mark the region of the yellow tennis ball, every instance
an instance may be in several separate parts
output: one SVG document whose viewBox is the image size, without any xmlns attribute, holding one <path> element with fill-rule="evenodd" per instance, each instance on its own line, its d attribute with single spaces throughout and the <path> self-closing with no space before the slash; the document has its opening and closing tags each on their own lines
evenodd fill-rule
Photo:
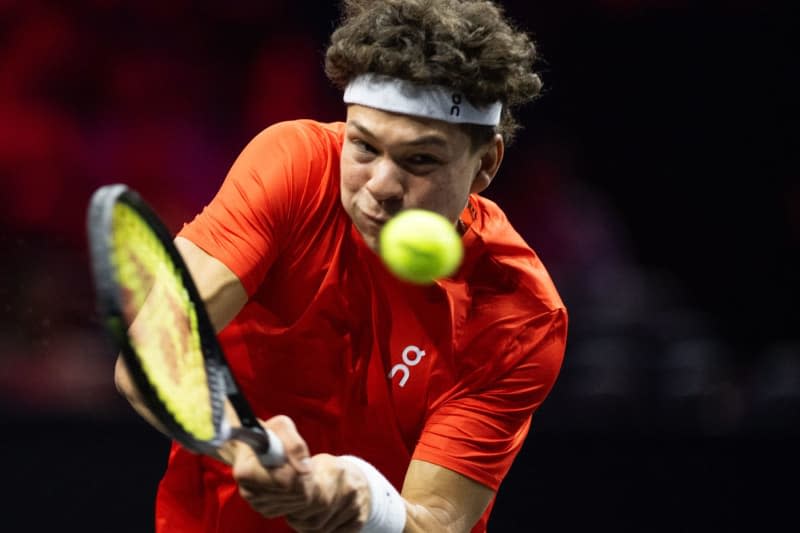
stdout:
<svg viewBox="0 0 800 533">
<path fill-rule="evenodd" d="M 436 280 L 450 275 L 460 266 L 463 256 L 463 243 L 453 224 L 440 214 L 422 209 L 409 209 L 399 213 L 387 222 L 382 229 L 379 238 L 379 251 L 383 262 L 394 275 L 406 281 L 418 284 L 430 284 Z"/>
</svg>

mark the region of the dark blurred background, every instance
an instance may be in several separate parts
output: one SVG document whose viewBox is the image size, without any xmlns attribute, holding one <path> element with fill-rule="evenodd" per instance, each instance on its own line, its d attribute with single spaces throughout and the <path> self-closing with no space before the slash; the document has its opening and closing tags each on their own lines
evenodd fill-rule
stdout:
<svg viewBox="0 0 800 533">
<path fill-rule="evenodd" d="M 504 1 L 510 16 L 535 36 L 545 61 L 541 66 L 546 89 L 541 99 L 520 113 L 525 126 L 487 196 L 498 201 L 547 265 L 571 313 L 569 344 L 563 370 L 498 498 L 491 531 L 652 531 L 791 530 L 797 490 L 800 396 L 800 342 L 797 281 L 800 232 L 800 182 L 797 170 L 797 98 L 796 21 L 782 4 L 756 1 L 616 0 L 536 2 Z M 343 104 L 322 73 L 322 55 L 337 16 L 336 2 L 270 1 L 215 2 L 91 0 L 60 2 L 0 0 L 0 448 L 7 462 L 2 490 L 3 531 L 152 531 L 153 497 L 169 444 L 137 418 L 112 388 L 113 351 L 95 322 L 84 235 L 84 211 L 93 189 L 120 180 L 139 190 L 175 230 L 209 201 L 236 155 L 251 137 L 274 121 L 305 117 L 336 121 L 344 116 Z"/>
</svg>

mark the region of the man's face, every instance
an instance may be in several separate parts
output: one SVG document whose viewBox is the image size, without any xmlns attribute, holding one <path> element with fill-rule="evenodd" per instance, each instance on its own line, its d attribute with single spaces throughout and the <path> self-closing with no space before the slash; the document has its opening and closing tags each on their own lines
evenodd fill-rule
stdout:
<svg viewBox="0 0 800 533">
<path fill-rule="evenodd" d="M 492 178 L 482 171 L 482 155 L 486 153 L 485 149 L 471 150 L 470 138 L 459 126 L 441 121 L 396 114 L 358 105 L 349 105 L 346 129 L 341 159 L 341 197 L 343 205 L 368 246 L 377 252 L 379 231 L 388 219 L 402 210 L 410 208 L 422 208 L 437 212 L 455 223 L 465 206 L 470 192 L 480 192 Z"/>
</svg>

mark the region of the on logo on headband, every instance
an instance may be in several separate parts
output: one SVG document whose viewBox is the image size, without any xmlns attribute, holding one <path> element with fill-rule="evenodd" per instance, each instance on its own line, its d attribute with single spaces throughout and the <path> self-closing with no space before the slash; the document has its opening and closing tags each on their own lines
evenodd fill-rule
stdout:
<svg viewBox="0 0 800 533">
<path fill-rule="evenodd" d="M 456 117 L 460 116 L 460 110 L 459 106 L 461 103 L 461 95 L 458 93 L 453 93 L 452 98 L 453 106 L 451 107 L 450 114 L 456 116 Z"/>
</svg>

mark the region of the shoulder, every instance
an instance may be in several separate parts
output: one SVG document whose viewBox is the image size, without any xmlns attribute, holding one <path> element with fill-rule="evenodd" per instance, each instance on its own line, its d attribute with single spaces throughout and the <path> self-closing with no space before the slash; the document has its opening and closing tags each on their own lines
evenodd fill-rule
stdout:
<svg viewBox="0 0 800 533">
<path fill-rule="evenodd" d="M 465 237 L 466 249 L 465 266 L 459 274 L 458 290 L 462 291 L 464 307 L 457 315 L 463 317 L 456 325 L 458 333 L 457 348 L 460 353 L 463 375 L 484 384 L 501 375 L 509 368 L 524 366 L 524 361 L 532 359 L 548 360 L 547 366 L 558 369 L 566 342 L 567 310 L 550 275 L 536 253 L 514 229 L 499 206 L 485 198 L 474 196 L 470 200 L 474 219 Z"/>
<path fill-rule="evenodd" d="M 276 123 L 259 132 L 248 144 L 245 151 L 254 156 L 273 155 L 276 151 L 296 158 L 303 157 L 311 159 L 336 157 L 340 154 L 344 129 L 344 124 L 340 122 L 325 123 L 304 119 Z"/>
<path fill-rule="evenodd" d="M 295 120 L 276 123 L 266 128 L 253 137 L 236 159 L 229 175 L 234 177 L 246 189 L 261 188 L 268 190 L 271 196 L 282 197 L 291 204 L 303 198 L 300 192 L 312 192 L 318 188 L 334 188 L 338 186 L 338 172 L 344 128 L 344 123 L 323 123 L 311 120 Z"/>
<path fill-rule="evenodd" d="M 271 125 L 260 132 L 255 138 L 270 137 L 282 137 L 289 142 L 319 142 L 324 143 L 337 142 L 342 138 L 344 130 L 344 123 L 340 122 L 332 122 L 326 123 L 308 119 L 297 119 L 299 120 L 282 121 Z"/>
<path fill-rule="evenodd" d="M 528 314 L 540 314 L 552 312 L 565 307 L 550 275 L 537 253 L 514 228 L 504 212 L 496 203 L 484 197 L 473 195 L 469 200 L 474 219 L 469 231 L 473 234 L 471 245 L 474 249 L 470 251 L 474 262 L 471 269 L 469 282 L 473 293 L 487 297 L 497 297 L 510 298 L 511 302 L 517 303 Z"/>
</svg>

